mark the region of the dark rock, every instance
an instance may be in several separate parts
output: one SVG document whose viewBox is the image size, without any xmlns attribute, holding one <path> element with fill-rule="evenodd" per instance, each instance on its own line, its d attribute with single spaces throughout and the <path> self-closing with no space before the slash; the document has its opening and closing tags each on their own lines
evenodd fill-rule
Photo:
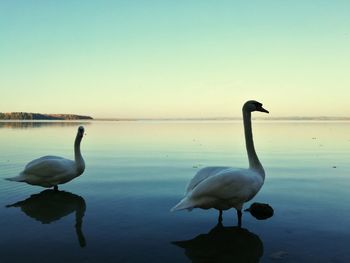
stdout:
<svg viewBox="0 0 350 263">
<path fill-rule="evenodd" d="M 262 203 L 258 203 L 256 202 L 252 204 L 251 205 L 248 209 L 244 210 L 250 212 L 252 216 L 259 220 L 262 220 L 267 219 L 273 216 L 274 212 L 273 208 L 268 204 Z"/>
</svg>

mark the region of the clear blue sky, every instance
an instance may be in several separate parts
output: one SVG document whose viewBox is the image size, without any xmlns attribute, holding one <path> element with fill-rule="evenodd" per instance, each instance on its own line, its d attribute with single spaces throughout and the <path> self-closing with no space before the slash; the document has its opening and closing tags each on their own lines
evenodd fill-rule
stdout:
<svg viewBox="0 0 350 263">
<path fill-rule="evenodd" d="M 0 112 L 20 111 L 50 113 L 74 113 L 91 115 L 95 117 L 193 117 L 240 116 L 241 104 L 248 99 L 255 99 L 263 102 L 273 116 L 316 116 L 320 115 L 337 116 L 350 116 L 349 98 L 350 93 L 350 1 L 305 1 L 299 0 L 287 1 L 223 1 L 188 0 L 170 1 L 102 1 L 72 0 L 50 1 L 13 0 L 0 2 L 0 81 L 1 95 Z"/>
</svg>

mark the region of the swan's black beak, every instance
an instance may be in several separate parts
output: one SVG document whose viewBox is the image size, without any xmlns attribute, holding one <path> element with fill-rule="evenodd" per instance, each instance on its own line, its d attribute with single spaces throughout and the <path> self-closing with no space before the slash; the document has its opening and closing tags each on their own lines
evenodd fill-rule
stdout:
<svg viewBox="0 0 350 263">
<path fill-rule="evenodd" d="M 262 112 L 269 113 L 269 111 L 265 109 L 261 106 L 262 107 L 259 107 L 258 111 Z"/>
</svg>

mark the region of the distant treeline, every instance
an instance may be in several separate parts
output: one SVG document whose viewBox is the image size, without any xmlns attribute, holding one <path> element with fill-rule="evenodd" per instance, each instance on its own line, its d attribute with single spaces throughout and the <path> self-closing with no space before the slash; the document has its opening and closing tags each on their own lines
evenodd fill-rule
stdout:
<svg viewBox="0 0 350 263">
<path fill-rule="evenodd" d="M 10 113 L 0 113 L 0 120 L 76 120 L 89 119 L 93 119 L 92 117 L 88 116 L 77 115 L 71 114 L 43 114 L 37 113 L 17 112 L 12 112 Z"/>
</svg>

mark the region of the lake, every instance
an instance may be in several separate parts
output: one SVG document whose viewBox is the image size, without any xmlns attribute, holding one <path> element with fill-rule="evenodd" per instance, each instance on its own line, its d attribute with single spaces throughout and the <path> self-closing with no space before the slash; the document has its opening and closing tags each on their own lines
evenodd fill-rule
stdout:
<svg viewBox="0 0 350 263">
<path fill-rule="evenodd" d="M 253 202 L 269 203 L 274 209 L 274 216 L 266 220 L 257 220 L 248 213 L 244 212 L 242 230 L 236 227 L 236 212 L 232 209 L 223 213 L 223 227 L 216 226 L 218 213 L 214 210 L 168 211 L 182 198 L 187 183 L 200 168 L 207 166 L 227 166 L 248 167 L 241 121 L 132 121 L 128 122 L 108 121 L 92 121 L 88 122 L 0 122 L 0 263 L 15 262 L 332 262 L 350 262 L 350 122 L 253 121 L 253 131 L 256 150 L 266 172 L 265 184 L 255 198 L 244 206 L 248 207 Z M 74 139 L 78 125 L 84 125 L 86 133 L 80 146 L 87 166 L 84 174 L 69 183 L 59 186 L 60 192 L 47 191 L 43 188 L 22 183 L 5 181 L 4 178 L 17 175 L 30 160 L 45 155 L 58 155 L 72 159 Z"/>
</svg>

